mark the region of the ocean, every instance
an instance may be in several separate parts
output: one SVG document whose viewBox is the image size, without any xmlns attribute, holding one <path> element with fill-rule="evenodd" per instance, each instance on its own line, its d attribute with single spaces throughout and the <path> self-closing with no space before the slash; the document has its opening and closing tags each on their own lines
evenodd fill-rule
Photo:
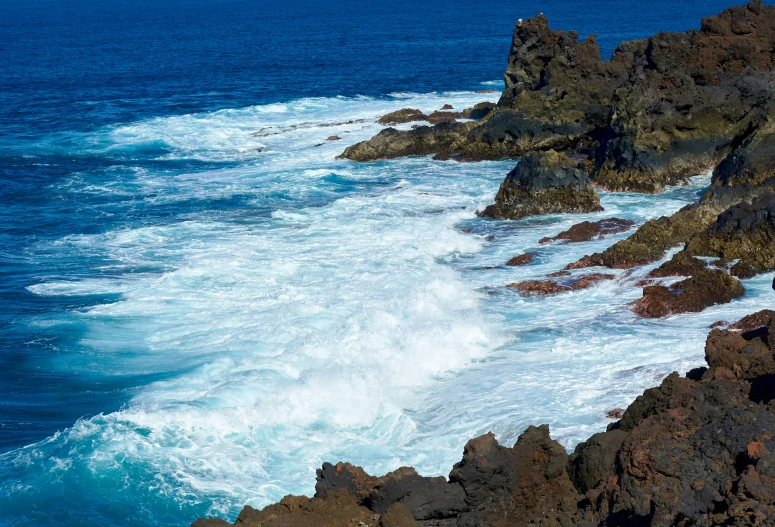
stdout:
<svg viewBox="0 0 775 527">
<path fill-rule="evenodd" d="M 540 277 L 628 235 L 577 244 L 537 243 L 583 220 L 616 216 L 642 222 L 692 203 L 710 182 L 707 173 L 658 196 L 602 192 L 603 213 L 538 217 L 516 222 L 485 221 L 474 215 L 491 201 L 514 160 L 464 164 L 412 158 L 364 164 L 334 159 L 345 147 L 379 132 L 378 116 L 406 106 L 429 112 L 449 103 L 457 109 L 497 99 L 501 88 L 514 22 L 543 11 L 553 27 L 596 35 L 606 57 L 619 42 L 663 31 L 697 28 L 701 17 L 720 12 L 728 2 L 645 1 L 380 2 L 148 0 L 5 0 L 0 6 L 0 374 L 0 526 L 84 525 L 185 526 L 201 515 L 216 515 L 232 521 L 243 505 L 264 506 L 289 494 L 312 494 L 316 469 L 325 461 L 347 460 L 376 475 L 410 464 L 426 475 L 446 475 L 468 439 L 491 430 L 508 445 L 530 424 L 549 423 L 553 436 L 568 448 L 606 426 L 605 411 L 623 406 L 667 374 L 701 365 L 708 325 L 772 306 L 772 272 L 746 281 L 746 297 L 699 313 L 658 320 L 637 320 L 626 305 L 641 295 L 634 285 L 649 269 L 617 271 L 617 279 L 584 291 L 527 300 L 502 286 Z M 502 264 L 525 250 L 537 254 L 533 264 L 515 269 Z"/>
</svg>

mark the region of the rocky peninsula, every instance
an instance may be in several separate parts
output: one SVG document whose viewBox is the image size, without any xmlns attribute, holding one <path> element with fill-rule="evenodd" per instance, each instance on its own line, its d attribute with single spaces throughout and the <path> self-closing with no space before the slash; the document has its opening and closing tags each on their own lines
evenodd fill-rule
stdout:
<svg viewBox="0 0 775 527">
<path fill-rule="evenodd" d="M 661 33 L 644 40 L 622 43 L 605 62 L 593 35 L 580 42 L 577 32 L 553 30 L 543 15 L 516 23 L 503 92 L 496 107 L 482 105 L 457 112 L 448 107 L 429 115 L 410 108 L 383 116 L 382 124 L 423 123 L 406 130 L 387 128 L 369 140 L 347 147 L 341 157 L 359 162 L 427 154 L 448 162 L 521 158 L 478 221 L 517 220 L 531 215 L 601 211 L 598 190 L 654 193 L 712 169 L 711 188 L 695 202 L 672 214 L 636 225 L 618 218 L 581 223 L 540 243 L 573 243 L 634 229 L 628 237 L 537 280 L 503 286 L 522 295 L 570 294 L 616 277 L 611 270 L 655 264 L 673 249 L 680 249 L 638 283 L 644 295 L 629 307 L 639 316 L 653 318 L 699 311 L 744 295 L 744 279 L 775 270 L 775 8 L 756 0 L 702 20 L 701 29 L 680 33 Z M 659 386 L 645 391 L 607 429 L 580 443 L 570 455 L 550 434 L 548 425 L 529 426 L 512 447 L 499 444 L 492 433 L 470 440 L 447 477 L 423 477 L 407 466 L 377 478 L 348 463 L 324 464 L 318 471 L 314 498 L 290 496 L 259 511 L 246 505 L 234 525 L 243 527 L 372 526 L 545 527 L 775 525 L 775 313 L 765 309 L 732 324 L 719 322 L 705 341 L 706 367 L 669 375 Z M 219 519 L 199 519 L 193 527 L 224 527 L 231 524 Z M 506 266 L 531 265 L 533 254 L 512 257 Z"/>
</svg>

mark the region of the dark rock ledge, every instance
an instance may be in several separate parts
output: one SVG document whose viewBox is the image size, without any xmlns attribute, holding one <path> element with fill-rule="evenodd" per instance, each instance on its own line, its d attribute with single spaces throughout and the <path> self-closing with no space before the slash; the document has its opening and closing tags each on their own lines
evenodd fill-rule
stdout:
<svg viewBox="0 0 775 527">
<path fill-rule="evenodd" d="M 692 370 L 682 377 L 675 372 L 637 398 L 608 429 L 579 444 L 571 455 L 553 438 L 547 425 L 528 427 L 511 448 L 499 444 L 491 433 L 467 442 L 462 460 L 453 467 L 448 478 L 419 476 L 412 468 L 405 467 L 377 478 L 348 463 L 325 464 L 318 471 L 314 498 L 287 496 L 280 502 L 258 511 L 246 505 L 234 525 L 243 527 L 444 526 L 471 527 L 524 527 L 689 526 L 706 527 L 722 525 L 770 526 L 775 524 L 775 315 L 766 311 L 744 319 L 747 331 L 713 329 L 708 336 L 705 351 L 707 367 Z M 193 527 L 224 527 L 229 524 L 219 519 L 199 519 Z"/>
</svg>

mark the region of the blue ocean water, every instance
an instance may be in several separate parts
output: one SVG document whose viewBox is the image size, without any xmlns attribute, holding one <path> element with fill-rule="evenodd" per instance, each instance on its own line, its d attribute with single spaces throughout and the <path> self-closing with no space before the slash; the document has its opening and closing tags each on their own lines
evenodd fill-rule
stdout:
<svg viewBox="0 0 775 527">
<path fill-rule="evenodd" d="M 347 145 L 375 134 L 377 116 L 405 106 L 431 111 L 447 103 L 460 108 L 499 96 L 475 91 L 500 88 L 514 22 L 542 10 L 553 26 L 596 35 L 606 55 L 620 42 L 665 30 L 684 30 L 727 6 L 726 2 L 511 1 L 383 2 L 145 0 L 129 1 L 5 0 L 0 6 L 0 384 L 0 525 L 183 525 L 206 513 L 233 519 L 242 504 L 264 505 L 289 493 L 312 493 L 314 469 L 324 461 L 350 460 L 377 474 L 409 463 L 428 474 L 444 474 L 459 457 L 466 439 L 490 430 L 509 443 L 530 423 L 550 423 L 554 436 L 568 446 L 605 427 L 604 410 L 623 405 L 674 368 L 681 372 L 701 362 L 707 324 L 767 307 L 770 275 L 746 281 L 746 298 L 699 314 L 658 321 L 636 321 L 625 305 L 640 294 L 632 285 L 647 271 L 637 270 L 587 291 L 543 299 L 523 299 L 501 288 L 505 284 L 544 275 L 613 241 L 541 246 L 536 241 L 584 219 L 620 216 L 640 221 L 679 209 L 707 185 L 707 176 L 658 196 L 603 194 L 604 213 L 584 216 L 551 216 L 514 223 L 478 221 L 473 212 L 490 201 L 513 161 L 461 164 L 415 158 L 360 165 L 334 159 Z M 539 254 L 527 268 L 490 268 L 527 249 Z"/>
</svg>

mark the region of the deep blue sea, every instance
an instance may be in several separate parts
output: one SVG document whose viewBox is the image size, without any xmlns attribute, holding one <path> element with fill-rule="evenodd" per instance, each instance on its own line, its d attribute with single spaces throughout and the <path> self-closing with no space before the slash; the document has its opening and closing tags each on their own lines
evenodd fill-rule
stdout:
<svg viewBox="0 0 775 527">
<path fill-rule="evenodd" d="M 624 405 L 672 370 L 684 371 L 702 362 L 707 324 L 771 306 L 770 274 L 746 281 L 747 297 L 702 313 L 656 321 L 637 320 L 626 307 L 641 292 L 632 285 L 648 271 L 635 270 L 587 291 L 541 299 L 523 299 L 501 287 L 511 282 L 539 277 L 624 236 L 572 245 L 536 243 L 579 221 L 615 215 L 641 221 L 677 210 L 708 186 L 708 175 L 658 196 L 602 193 L 604 213 L 501 222 L 479 220 L 473 212 L 490 202 L 513 161 L 462 164 L 417 158 L 359 165 L 334 159 L 346 146 L 377 133 L 376 117 L 407 105 L 430 112 L 448 103 L 459 109 L 499 95 L 476 90 L 500 90 L 515 20 L 543 11 L 554 27 L 596 34 L 605 56 L 620 42 L 659 31 L 697 28 L 701 17 L 721 11 L 729 1 L 483 0 L 337 2 L 288 0 L 2 0 L 0 9 L 0 525 L 79 525 L 184 526 L 205 513 L 232 520 L 245 502 L 260 507 L 291 493 L 313 493 L 315 468 L 325 461 L 348 460 L 378 474 L 410 463 L 426 474 L 446 474 L 468 438 L 491 430 L 508 444 L 529 424 L 550 423 L 553 435 L 569 448 L 606 425 L 605 410 Z M 538 254 L 534 264 L 521 268 L 496 267 L 527 250 Z"/>
</svg>

